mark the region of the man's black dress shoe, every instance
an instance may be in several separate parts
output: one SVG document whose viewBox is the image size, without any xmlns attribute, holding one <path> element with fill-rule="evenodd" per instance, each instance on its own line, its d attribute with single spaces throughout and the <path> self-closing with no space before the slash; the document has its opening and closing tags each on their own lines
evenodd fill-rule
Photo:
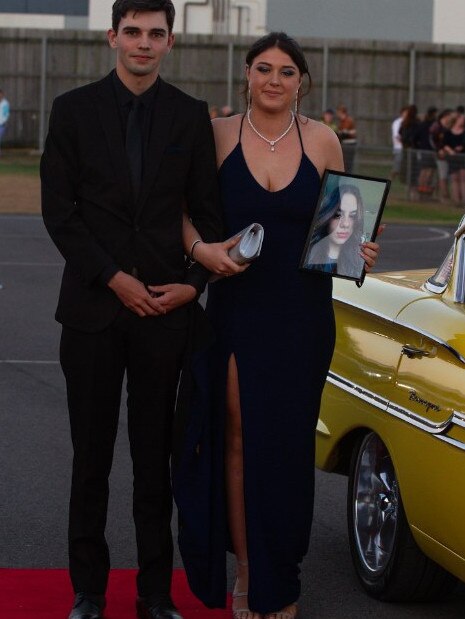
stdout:
<svg viewBox="0 0 465 619">
<path fill-rule="evenodd" d="M 154 594 L 150 596 L 137 598 L 136 604 L 137 614 L 140 619 L 183 619 L 182 615 L 177 610 L 169 594 Z"/>
<path fill-rule="evenodd" d="M 102 619 L 103 615 L 103 610 L 106 604 L 104 595 L 85 594 L 87 593 L 80 592 L 76 594 L 73 607 L 68 619 Z"/>
</svg>

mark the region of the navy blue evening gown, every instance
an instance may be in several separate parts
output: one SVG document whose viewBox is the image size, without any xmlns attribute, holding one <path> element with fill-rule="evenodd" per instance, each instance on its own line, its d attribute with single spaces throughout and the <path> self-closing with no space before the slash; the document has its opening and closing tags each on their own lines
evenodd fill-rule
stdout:
<svg viewBox="0 0 465 619">
<path fill-rule="evenodd" d="M 225 390 L 228 360 L 235 355 L 239 378 L 244 450 L 244 484 L 249 572 L 249 607 L 259 613 L 276 611 L 296 601 L 300 595 L 299 565 L 307 551 L 312 521 L 314 486 L 314 442 L 321 395 L 333 351 L 335 333 L 332 303 L 332 279 L 326 274 L 298 271 L 299 263 L 315 208 L 320 187 L 319 173 L 303 150 L 299 169 L 291 183 L 281 191 L 270 192 L 259 184 L 248 169 L 240 141 L 221 166 L 219 173 L 227 237 L 255 222 L 261 223 L 265 231 L 262 255 L 241 275 L 220 280 L 209 286 L 207 312 L 215 332 L 215 342 L 192 356 L 192 383 L 188 430 L 180 463 L 173 475 L 173 487 L 180 518 L 179 544 L 192 590 L 208 607 L 221 607 L 225 605 L 226 585 L 225 555 L 230 546 L 226 515 L 224 469 Z"/>
</svg>

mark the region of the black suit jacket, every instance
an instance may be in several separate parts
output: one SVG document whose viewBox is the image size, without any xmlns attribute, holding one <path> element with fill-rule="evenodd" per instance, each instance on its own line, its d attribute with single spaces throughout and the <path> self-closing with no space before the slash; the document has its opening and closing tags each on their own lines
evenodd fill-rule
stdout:
<svg viewBox="0 0 465 619">
<path fill-rule="evenodd" d="M 41 164 L 43 218 L 49 234 L 66 260 L 56 317 L 61 324 L 86 332 L 97 332 L 107 327 L 121 308 L 121 302 L 102 280 L 102 274 L 113 269 L 137 274 L 144 284 L 190 283 L 201 293 L 209 275 L 199 264 L 187 269 L 182 242 L 182 224 L 183 202 L 186 201 L 190 217 L 204 240 L 212 242 L 221 239 L 221 225 L 213 134 L 206 104 L 191 97 L 161 80 L 154 101 L 143 182 L 138 201 L 134 204 L 119 113 L 111 74 L 102 80 L 63 94 L 55 99 L 51 113 L 49 131 Z M 172 327 L 187 323 L 187 307 L 158 318 Z"/>
</svg>

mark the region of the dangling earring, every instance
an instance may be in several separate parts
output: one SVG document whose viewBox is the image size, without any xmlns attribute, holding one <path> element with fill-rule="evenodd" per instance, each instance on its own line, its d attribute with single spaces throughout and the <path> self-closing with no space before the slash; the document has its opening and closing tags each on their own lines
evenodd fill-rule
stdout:
<svg viewBox="0 0 465 619">
<path fill-rule="evenodd" d="M 249 85 L 247 95 L 247 110 L 249 114 L 252 108 L 252 103 L 251 90 Z"/>
<path fill-rule="evenodd" d="M 299 90 L 301 89 L 298 89 L 296 93 L 295 106 L 295 113 L 296 117 L 298 115 L 299 101 Z"/>
</svg>

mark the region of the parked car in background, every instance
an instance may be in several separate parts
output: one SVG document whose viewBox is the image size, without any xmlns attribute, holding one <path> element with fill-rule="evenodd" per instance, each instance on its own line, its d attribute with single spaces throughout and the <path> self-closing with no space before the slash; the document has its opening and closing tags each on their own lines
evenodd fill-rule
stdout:
<svg viewBox="0 0 465 619">
<path fill-rule="evenodd" d="M 414 601 L 439 599 L 451 591 L 458 579 L 465 581 L 465 216 L 456 231 L 454 244 L 437 271 L 410 271 L 369 275 L 360 290 L 348 280 L 334 280 L 334 301 L 337 325 L 336 348 L 324 392 L 317 432 L 317 466 L 323 470 L 348 474 L 347 516 L 351 554 L 358 579 L 369 594 L 384 601 Z"/>
</svg>

